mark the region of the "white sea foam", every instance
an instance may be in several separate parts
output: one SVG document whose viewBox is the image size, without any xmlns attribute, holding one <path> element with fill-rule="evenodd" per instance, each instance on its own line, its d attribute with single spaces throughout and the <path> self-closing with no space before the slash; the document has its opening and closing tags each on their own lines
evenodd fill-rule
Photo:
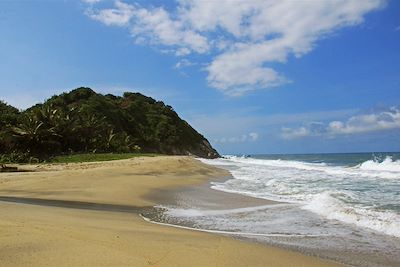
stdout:
<svg viewBox="0 0 400 267">
<path fill-rule="evenodd" d="M 380 171 L 395 172 L 400 173 L 400 161 L 398 160 L 394 160 L 390 157 L 386 157 L 384 161 L 380 162 L 374 161 L 376 160 L 369 160 L 364 162 L 357 167 L 362 170 L 376 171 Z"/>
<path fill-rule="evenodd" d="M 159 208 L 166 208 L 166 210 L 165 214 L 175 217 L 194 217 L 211 216 L 224 215 L 237 213 L 241 213 L 252 212 L 265 209 L 270 207 L 272 205 L 260 205 L 262 206 L 247 207 L 243 208 L 229 209 L 207 210 L 201 209 L 189 209 L 175 208 L 173 209 L 160 206 Z"/>
<path fill-rule="evenodd" d="M 348 175 L 362 177 L 378 177 L 388 179 L 393 179 L 397 178 L 400 179 L 400 160 L 394 160 L 390 157 L 386 157 L 384 161 L 380 162 L 373 160 L 366 161 L 354 167 L 330 166 L 325 163 L 312 163 L 297 161 L 282 160 L 278 159 L 274 160 L 257 159 L 233 156 L 225 156 L 225 159 L 207 160 L 201 160 L 205 163 L 216 165 L 222 165 L 227 166 L 237 164 L 241 164 L 259 166 L 279 167 L 286 168 L 292 168 L 302 170 L 316 171 L 325 172 L 329 174 Z"/>
<path fill-rule="evenodd" d="M 290 238 L 297 237 L 302 237 L 300 238 L 306 237 L 308 238 L 313 237 L 317 237 L 328 236 L 330 235 L 324 234 L 320 234 L 316 235 L 310 234 L 295 234 L 273 233 L 255 233 L 251 232 L 233 231 L 217 230 L 209 229 L 205 229 L 193 227 L 184 226 L 180 225 L 154 221 L 140 214 L 140 217 L 146 221 L 152 223 L 160 225 L 189 230 L 203 232 L 219 234 L 233 235 L 236 236 L 257 237 L 292 237 Z"/>
<path fill-rule="evenodd" d="M 256 197 L 301 204 L 303 208 L 331 220 L 336 220 L 361 227 L 370 229 L 393 236 L 400 237 L 400 209 L 398 204 L 400 187 L 400 161 L 387 157 L 383 161 L 369 160 L 355 166 L 334 166 L 323 163 L 312 163 L 290 160 L 262 159 L 230 156 L 225 158 L 213 160 L 201 160 L 206 163 L 220 166 L 229 170 L 234 178 L 222 183 L 217 182 L 212 185 L 213 189 Z"/>
<path fill-rule="evenodd" d="M 343 202 L 333 197 L 331 192 L 325 192 L 314 196 L 314 197 L 309 203 L 303 206 L 304 209 L 309 210 L 324 216 L 329 219 L 337 220 L 362 227 L 367 228 L 393 236 L 400 237 L 400 215 L 390 211 L 381 212 L 365 209 L 367 208 L 358 208 L 353 206 L 347 205 Z"/>
</svg>

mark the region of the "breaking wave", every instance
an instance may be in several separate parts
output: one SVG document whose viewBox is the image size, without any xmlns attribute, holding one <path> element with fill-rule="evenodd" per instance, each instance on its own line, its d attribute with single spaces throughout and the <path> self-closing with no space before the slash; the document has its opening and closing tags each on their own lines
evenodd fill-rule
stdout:
<svg viewBox="0 0 400 267">
<path fill-rule="evenodd" d="M 209 164 L 220 166 L 229 170 L 234 178 L 227 181 L 213 183 L 212 188 L 218 190 L 272 200 L 299 204 L 302 209 L 313 212 L 330 220 L 335 220 L 348 224 L 352 224 L 358 227 L 366 228 L 389 235 L 400 237 L 400 204 L 398 204 L 400 183 L 400 162 L 387 155 L 382 161 L 375 158 L 366 160 L 358 164 L 336 165 L 325 162 L 308 162 L 297 160 L 267 159 L 247 157 L 227 156 L 220 159 L 202 161 Z"/>
</svg>

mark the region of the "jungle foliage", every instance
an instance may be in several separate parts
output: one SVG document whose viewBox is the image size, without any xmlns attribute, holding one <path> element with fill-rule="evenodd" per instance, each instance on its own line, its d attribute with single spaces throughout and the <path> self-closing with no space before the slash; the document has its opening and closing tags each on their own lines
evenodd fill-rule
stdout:
<svg viewBox="0 0 400 267">
<path fill-rule="evenodd" d="M 0 162 L 16 162 L 39 161 L 49 159 L 58 155 L 66 155 L 82 153 L 131 153 L 190 154 L 210 158 L 217 157 L 218 153 L 214 150 L 205 138 L 179 117 L 172 107 L 154 99 L 138 93 L 125 92 L 123 96 L 103 95 L 95 92 L 89 88 L 81 87 L 70 92 L 54 96 L 43 103 L 21 111 L 0 101 Z"/>
</svg>

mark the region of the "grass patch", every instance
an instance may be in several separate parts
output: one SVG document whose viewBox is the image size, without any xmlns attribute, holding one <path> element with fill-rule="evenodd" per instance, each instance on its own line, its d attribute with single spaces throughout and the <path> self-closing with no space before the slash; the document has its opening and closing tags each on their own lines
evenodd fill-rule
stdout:
<svg viewBox="0 0 400 267">
<path fill-rule="evenodd" d="M 57 156 L 49 160 L 48 162 L 53 163 L 72 163 L 87 162 L 106 161 L 126 159 L 143 156 L 152 157 L 160 155 L 161 154 L 141 153 L 120 153 L 122 154 L 114 153 L 91 153 L 89 154 L 77 154 L 69 155 Z"/>
</svg>

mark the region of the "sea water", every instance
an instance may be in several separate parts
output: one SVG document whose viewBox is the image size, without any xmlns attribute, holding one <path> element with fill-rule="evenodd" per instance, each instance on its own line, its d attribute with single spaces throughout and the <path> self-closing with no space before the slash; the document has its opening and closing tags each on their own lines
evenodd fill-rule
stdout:
<svg viewBox="0 0 400 267">
<path fill-rule="evenodd" d="M 400 266 L 400 153 L 358 153 L 351 154 L 269 155 L 229 156 L 212 160 L 200 159 L 205 163 L 229 170 L 233 177 L 225 181 L 212 183 L 211 187 L 216 190 L 276 201 L 279 204 L 230 209 L 206 209 L 193 205 L 189 207 L 184 205 L 172 207 L 164 207 L 164 214 L 170 222 L 178 224 L 191 224 L 194 228 L 244 236 L 259 241 L 293 249 L 357 266 Z"/>
</svg>

